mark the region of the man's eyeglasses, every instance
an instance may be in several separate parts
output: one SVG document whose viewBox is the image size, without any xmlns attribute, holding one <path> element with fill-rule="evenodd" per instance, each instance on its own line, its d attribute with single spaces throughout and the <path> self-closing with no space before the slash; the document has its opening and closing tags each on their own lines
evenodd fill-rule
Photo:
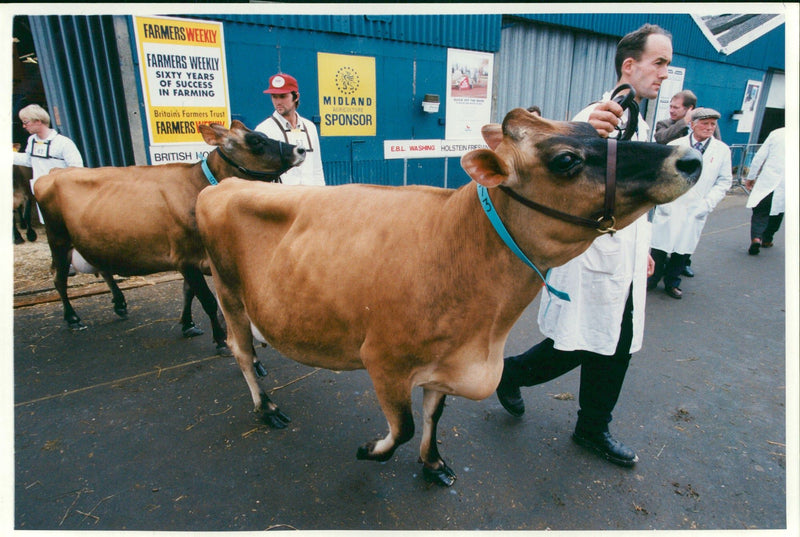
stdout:
<svg viewBox="0 0 800 537">
<path fill-rule="evenodd" d="M 31 123 L 34 120 L 24 120 L 26 121 L 22 121 L 22 125 L 25 126 Z"/>
</svg>

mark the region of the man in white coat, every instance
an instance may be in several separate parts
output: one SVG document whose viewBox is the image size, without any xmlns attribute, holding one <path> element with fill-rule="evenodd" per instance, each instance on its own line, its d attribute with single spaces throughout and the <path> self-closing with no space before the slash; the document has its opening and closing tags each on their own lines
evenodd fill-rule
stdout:
<svg viewBox="0 0 800 537">
<path fill-rule="evenodd" d="M 632 353 L 641 348 L 644 325 L 645 283 L 653 262 L 649 257 L 650 225 L 646 215 L 618 232 L 599 236 L 584 253 L 565 264 L 550 271 L 551 286 L 569 293 L 571 301 L 566 301 L 554 296 L 542 296 L 538 319 L 539 327 L 546 339 L 522 354 L 505 359 L 503 374 L 497 390 L 498 398 L 505 409 L 514 416 L 520 416 L 525 412 L 520 387 L 540 384 L 553 379 L 577 367 L 581 367 L 578 420 L 572 438 L 574 442 L 615 464 L 631 467 L 639 460 L 635 451 L 611 436 L 608 426 L 622 386 Z M 636 92 L 635 101 L 655 98 L 663 81 L 667 79 L 667 70 L 672 58 L 671 35 L 658 26 L 647 24 L 622 38 L 617 46 L 615 65 L 619 84 L 630 84 Z M 610 99 L 610 92 L 603 96 L 603 101 L 589 106 L 575 117 L 574 121 L 588 121 L 604 138 L 613 134 L 623 117 L 623 109 Z M 647 141 L 649 127 L 640 115 L 634 140 Z"/>
<path fill-rule="evenodd" d="M 687 192 L 673 202 L 655 207 L 652 223 L 651 255 L 655 263 L 654 273 L 648 280 L 648 289 L 654 289 L 663 277 L 666 295 L 681 300 L 683 293 L 680 287 L 681 280 L 680 276 L 686 264 L 686 260 L 695 250 L 709 214 L 724 197 L 732 185 L 731 153 L 727 145 L 713 137 L 720 114 L 715 110 L 708 108 L 697 108 L 693 113 L 690 125 L 692 130 L 688 136 L 673 141 L 668 145 L 690 146 L 703 153 L 703 166 L 701 175 L 696 184 Z"/>
<path fill-rule="evenodd" d="M 263 92 L 270 95 L 275 112 L 258 125 L 255 130 L 263 133 L 270 138 L 301 147 L 306 150 L 306 158 L 300 165 L 292 167 L 281 176 L 281 183 L 292 185 L 325 185 L 320 146 L 317 130 L 314 123 L 300 116 L 297 110 L 300 103 L 300 94 L 297 80 L 293 76 L 283 73 L 272 75 L 269 80 L 269 87 Z"/>
<path fill-rule="evenodd" d="M 24 127 L 30 134 L 24 152 L 13 152 L 13 164 L 32 168 L 32 179 L 30 183 L 32 193 L 34 184 L 39 178 L 47 174 L 54 168 L 77 167 L 83 167 L 83 159 L 76 145 L 72 140 L 61 134 L 50 126 L 51 119 L 49 113 L 38 104 L 31 104 L 21 109 L 18 114 Z M 39 220 L 43 223 L 41 212 L 39 212 Z"/>
<path fill-rule="evenodd" d="M 785 209 L 785 128 L 780 128 L 771 132 L 752 160 L 745 186 L 752 190 L 745 207 L 752 209 L 751 226 L 751 243 L 748 251 L 749 255 L 758 255 L 761 247 L 768 248 L 773 246 L 773 237 L 780 227 Z"/>
</svg>

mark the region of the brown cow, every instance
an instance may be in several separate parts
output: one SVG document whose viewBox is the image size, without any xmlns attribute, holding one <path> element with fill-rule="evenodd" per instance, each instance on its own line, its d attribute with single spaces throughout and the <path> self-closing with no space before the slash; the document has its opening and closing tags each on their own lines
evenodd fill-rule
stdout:
<svg viewBox="0 0 800 537">
<path fill-rule="evenodd" d="M 387 460 L 397 447 L 414 435 L 410 393 L 415 385 L 423 388 L 423 430 L 420 453 L 425 478 L 449 486 L 455 477 L 437 451 L 436 428 L 447 393 L 480 401 L 494 392 L 502 373 L 504 344 L 513 325 L 542 287 L 542 280 L 499 238 L 479 200 L 479 185 L 486 188 L 495 209 L 519 247 L 542 273 L 582 253 L 598 235 L 598 230 L 562 221 L 524 206 L 497 186 L 501 185 L 551 208 L 595 221 L 604 206 L 608 144 L 588 124 L 547 121 L 518 108 L 507 115 L 503 124 L 484 127 L 484 136 L 491 149 L 473 151 L 462 157 L 462 165 L 474 181 L 456 190 L 427 187 L 383 187 L 353 184 L 333 187 L 283 187 L 232 180 L 201 192 L 197 205 L 198 226 L 209 255 L 215 287 L 229 330 L 229 345 L 244 375 L 255 404 L 270 425 L 280 427 L 288 419 L 255 382 L 253 334 L 287 356 L 307 365 L 337 370 L 367 369 L 390 428 L 387 436 L 358 448 L 358 459 Z M 668 202 L 689 189 L 701 166 L 700 154 L 690 149 L 643 143 L 617 142 L 615 213 L 617 229 L 630 224 L 655 204 Z"/>
<path fill-rule="evenodd" d="M 21 228 L 26 230 L 26 237 L 28 241 L 32 242 L 36 240 L 37 236 L 36 232 L 33 228 L 33 215 L 35 211 L 35 200 L 30 185 L 30 181 L 32 178 L 32 168 L 25 166 L 13 165 L 13 213 L 12 217 L 13 237 L 14 244 L 20 244 L 26 242 L 17 227 L 15 216 L 19 223 Z"/>
<path fill-rule="evenodd" d="M 191 316 L 191 300 L 196 295 L 211 320 L 214 341 L 221 352 L 226 352 L 225 331 L 218 318 L 216 301 L 203 276 L 208 270 L 204 263 L 206 255 L 200 240 L 194 212 L 198 193 L 219 179 L 234 175 L 261 180 L 277 180 L 281 173 L 305 160 L 305 151 L 295 146 L 272 140 L 234 120 L 229 130 L 221 125 L 199 125 L 205 143 L 216 146 L 206 160 L 193 164 L 177 163 L 154 166 L 146 166 L 58 169 L 38 179 L 33 187 L 45 220 L 45 227 L 56 273 L 55 284 L 63 303 L 65 320 L 73 330 L 85 328 L 69 302 L 67 291 L 67 277 L 71 259 L 76 267 L 89 263 L 88 271 L 101 273 L 111 289 L 115 312 L 124 318 L 128 308 L 123 295 L 113 278 L 113 274 L 129 276 L 176 270 L 184 276 L 184 307 L 181 319 L 184 336 L 189 337 L 202 332 L 194 326 Z M 70 254 L 73 247 L 79 256 Z"/>
</svg>

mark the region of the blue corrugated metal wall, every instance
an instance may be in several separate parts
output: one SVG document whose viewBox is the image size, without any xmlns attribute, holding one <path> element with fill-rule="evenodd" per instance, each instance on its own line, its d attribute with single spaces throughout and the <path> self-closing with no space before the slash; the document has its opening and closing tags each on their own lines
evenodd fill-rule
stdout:
<svg viewBox="0 0 800 537">
<path fill-rule="evenodd" d="M 785 51 L 785 24 L 777 28 L 730 55 L 718 53 L 708 41 L 689 14 L 645 13 L 628 13 L 624 14 L 600 13 L 576 14 L 562 13 L 564 14 L 520 14 L 513 17 L 613 36 L 619 38 L 646 23 L 656 24 L 668 30 L 673 36 L 674 53 L 682 55 L 726 64 L 743 66 L 764 71 L 771 69 L 785 70 L 785 54 L 776 54 L 776 51 Z"/>
<path fill-rule="evenodd" d="M 81 152 L 86 167 L 133 165 L 133 153 L 124 98 L 119 72 L 119 59 L 116 46 L 112 16 L 52 16 L 42 17 L 30 16 L 30 21 L 37 53 L 43 68 L 41 72 L 52 118 L 52 125 L 75 142 Z"/>
<path fill-rule="evenodd" d="M 721 125 L 726 143 L 746 143 L 749 135 L 737 133 L 728 113 L 739 108 L 744 89 L 742 80 L 761 80 L 768 69 L 784 69 L 785 26 L 779 27 L 729 57 L 716 52 L 688 15 L 646 14 L 533 14 L 505 17 L 498 15 L 193 15 L 191 17 L 224 21 L 232 113 L 252 127 L 272 112 L 271 100 L 262 92 L 270 74 L 282 69 L 297 76 L 301 85 L 303 116 L 314 118 L 318 113 L 316 52 L 375 56 L 376 62 L 378 121 L 376 137 L 323 137 L 321 142 L 328 183 L 335 184 L 352 181 L 399 185 L 403 179 L 403 162 L 383 160 L 383 139 L 444 138 L 445 102 L 437 115 L 422 113 L 420 103 L 425 92 L 443 95 L 447 91 L 446 64 L 447 47 L 500 53 L 502 24 L 517 21 L 553 26 L 584 36 L 591 45 L 593 35 L 612 40 L 650 21 L 672 31 L 675 51 L 674 64 L 688 68 L 684 86 L 695 90 L 702 103 L 717 107 L 723 114 Z M 49 99 L 58 109 L 57 125 L 80 145 L 89 166 L 132 164 L 133 159 L 112 20 L 109 16 L 31 16 L 31 20 Z M 409 160 L 407 172 L 408 183 L 442 185 L 445 180 L 444 160 Z M 529 56 L 520 54 L 498 68 L 496 84 L 501 84 Z M 456 186 L 468 181 L 455 158 L 447 163 L 447 186 Z M 498 91 L 496 116 L 502 116 L 505 108 L 526 104 L 527 96 L 518 95 L 520 103 L 505 101 Z M 575 83 L 545 88 L 557 93 L 570 93 L 569 101 L 580 101 L 584 96 L 573 96 Z M 589 46 L 582 54 L 588 55 L 593 49 Z"/>
<path fill-rule="evenodd" d="M 728 145 L 750 143 L 751 134 L 736 132 L 738 122 L 731 118 L 732 112 L 740 108 L 748 79 L 762 81 L 768 69 L 783 69 L 785 65 L 785 25 L 773 30 L 742 49 L 728 56 L 717 52 L 705 37 L 689 15 L 641 14 L 532 14 L 508 16 L 504 25 L 508 27 L 521 20 L 541 26 L 564 27 L 560 31 L 571 31 L 575 28 L 590 30 L 602 35 L 614 36 L 615 40 L 645 23 L 658 24 L 672 33 L 674 55 L 672 64 L 687 69 L 683 87 L 694 91 L 698 98 L 699 105 L 715 108 L 722 113 L 719 124 L 723 139 Z M 608 68 L 613 71 L 613 56 Z"/>
<path fill-rule="evenodd" d="M 270 96 L 262 94 L 270 75 L 282 70 L 298 78 L 301 97 L 300 114 L 319 123 L 317 52 L 371 56 L 376 58 L 377 110 L 377 132 L 375 137 L 321 137 L 320 141 L 327 184 L 354 182 L 400 185 L 404 180 L 404 161 L 383 159 L 383 141 L 389 139 L 443 139 L 446 108 L 444 94 L 447 89 L 447 47 L 468 48 L 472 50 L 498 50 L 500 42 L 500 16 L 394 16 L 380 17 L 358 16 L 250 16 L 216 15 L 203 18 L 223 20 L 232 116 L 252 128 L 273 112 Z M 445 162 L 441 159 L 416 159 L 408 161 L 405 176 L 408 184 L 445 185 Z M 447 186 L 457 186 L 469 180 L 455 158 L 447 162 Z M 442 96 L 442 105 L 438 114 L 427 114 L 421 110 L 421 100 L 427 92 Z"/>
</svg>

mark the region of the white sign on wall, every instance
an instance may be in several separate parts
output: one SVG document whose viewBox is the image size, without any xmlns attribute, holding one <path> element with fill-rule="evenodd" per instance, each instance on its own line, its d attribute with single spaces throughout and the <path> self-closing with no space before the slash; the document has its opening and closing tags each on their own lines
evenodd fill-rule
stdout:
<svg viewBox="0 0 800 537">
<path fill-rule="evenodd" d="M 455 49 L 448 49 L 447 66 L 448 70 L 448 85 L 446 93 L 446 126 L 445 139 L 456 140 L 476 138 L 481 139 L 480 129 L 491 121 L 492 84 L 493 66 L 493 54 L 489 53 Z"/>
<path fill-rule="evenodd" d="M 477 149 L 488 149 L 488 145 L 475 139 L 468 140 L 384 140 L 384 159 L 404 159 L 461 157 L 468 152 Z"/>
<path fill-rule="evenodd" d="M 685 77 L 685 68 L 673 66 L 668 66 L 668 78 L 662 82 L 657 99 L 655 115 L 651 125 L 655 126 L 660 121 L 669 119 L 669 107 L 672 97 L 677 93 L 683 90 L 683 85 Z M 651 130 L 651 140 L 655 131 L 654 127 Z"/>
<path fill-rule="evenodd" d="M 150 145 L 150 157 L 152 165 L 173 162 L 196 162 L 213 147 L 205 144 L 198 127 L 203 124 L 218 123 L 228 127 L 230 123 L 230 111 L 225 62 L 223 28 L 221 22 L 191 20 L 166 17 L 147 17 L 133 16 Z"/>
</svg>

